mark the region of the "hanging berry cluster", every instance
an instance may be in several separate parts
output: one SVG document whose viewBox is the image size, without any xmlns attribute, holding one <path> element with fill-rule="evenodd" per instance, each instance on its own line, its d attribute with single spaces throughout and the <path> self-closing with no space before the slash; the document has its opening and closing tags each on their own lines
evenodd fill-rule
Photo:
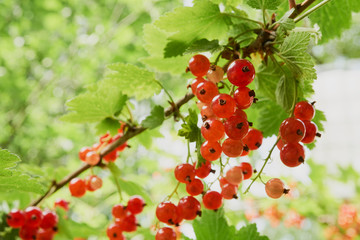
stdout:
<svg viewBox="0 0 360 240">
<path fill-rule="evenodd" d="M 56 213 L 52 211 L 47 210 L 41 211 L 41 209 L 37 207 L 28 207 L 24 211 L 15 209 L 10 212 L 7 216 L 7 223 L 10 227 L 15 228 L 19 228 L 19 236 L 21 239 L 52 240 L 57 232 L 58 217 Z"/>
</svg>

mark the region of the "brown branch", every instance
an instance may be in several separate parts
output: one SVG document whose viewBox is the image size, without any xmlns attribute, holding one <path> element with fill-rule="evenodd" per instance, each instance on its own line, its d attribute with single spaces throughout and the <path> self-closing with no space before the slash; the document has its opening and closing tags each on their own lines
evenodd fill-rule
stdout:
<svg viewBox="0 0 360 240">
<path fill-rule="evenodd" d="M 299 15 L 308 8 L 311 4 L 315 2 L 315 0 L 304 0 L 302 3 L 298 4 L 295 6 L 295 11 L 288 17 L 292 19 L 293 19 Z M 292 0 L 289 0 L 289 4 L 290 2 Z M 291 7 L 290 8 L 291 10 Z"/>
<path fill-rule="evenodd" d="M 292 8 L 296 7 L 296 1 L 294 0 L 288 0 L 289 4 L 289 9 L 293 9 Z"/>
<path fill-rule="evenodd" d="M 41 196 L 30 205 L 35 206 L 41 203 L 45 199 L 50 196 L 63 187 L 73 179 L 91 167 L 92 166 L 88 164 L 84 164 L 79 168 L 65 177 L 59 182 L 57 183 L 53 181 L 47 192 Z M 114 142 L 113 142 L 100 151 L 100 157 L 102 158 L 109 153 L 132 138 L 147 130 L 147 128 L 139 126 L 135 127 L 131 126 L 127 126 L 127 130 L 123 136 Z M 167 117 L 174 113 L 178 111 L 179 108 L 193 98 L 195 96 L 191 93 L 187 93 L 185 96 L 175 103 L 175 105 L 166 109 L 164 113 L 166 117 Z M 95 166 L 102 167 L 107 166 L 101 162 Z"/>
</svg>

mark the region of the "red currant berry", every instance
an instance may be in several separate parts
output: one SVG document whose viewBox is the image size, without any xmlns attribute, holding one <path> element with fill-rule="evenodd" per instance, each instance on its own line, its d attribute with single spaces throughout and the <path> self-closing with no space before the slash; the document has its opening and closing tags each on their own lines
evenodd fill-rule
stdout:
<svg viewBox="0 0 360 240">
<path fill-rule="evenodd" d="M 236 140 L 229 138 L 228 138 L 223 142 L 222 146 L 222 150 L 226 156 L 227 155 L 229 157 L 239 157 L 241 154 L 243 150 L 243 145 L 241 140 Z"/>
<path fill-rule="evenodd" d="M 235 101 L 230 95 L 226 94 L 219 94 L 212 99 L 212 103 L 211 106 L 214 113 L 217 117 L 222 118 L 227 118 L 231 117 L 234 113 L 236 109 L 236 105 Z"/>
<path fill-rule="evenodd" d="M 41 228 L 37 231 L 36 240 L 52 240 L 54 237 L 55 233 L 52 228 L 44 229 Z"/>
<path fill-rule="evenodd" d="M 203 121 L 205 121 L 211 119 L 215 119 L 216 117 L 216 116 L 213 111 L 210 105 L 204 104 L 206 105 L 202 106 L 201 111 L 200 113 Z"/>
<path fill-rule="evenodd" d="M 88 147 L 83 147 L 79 152 L 79 158 L 81 161 L 85 161 L 86 157 L 86 154 L 91 151 L 92 151 L 92 148 Z"/>
<path fill-rule="evenodd" d="M 100 155 L 94 151 L 91 151 L 86 154 L 85 162 L 88 163 L 88 164 L 93 166 L 99 163 L 100 159 Z"/>
<path fill-rule="evenodd" d="M 76 178 L 75 178 L 71 180 L 69 184 L 69 189 L 72 196 L 77 197 L 82 197 L 86 192 L 86 187 L 85 183 L 82 179 Z"/>
<path fill-rule="evenodd" d="M 189 68 L 192 74 L 198 77 L 202 77 L 206 75 L 210 67 L 210 62 L 207 57 L 203 55 L 197 54 L 192 57 L 189 62 Z"/>
<path fill-rule="evenodd" d="M 280 135 L 283 141 L 288 143 L 293 142 L 298 142 L 302 140 L 305 135 L 305 126 L 303 122 L 299 119 L 292 117 L 286 119 L 281 123 L 280 128 Z"/>
<path fill-rule="evenodd" d="M 235 166 L 228 170 L 225 176 L 225 178 L 230 184 L 235 185 L 239 185 L 243 180 L 244 179 L 243 172 L 242 168 L 239 166 Z"/>
<path fill-rule="evenodd" d="M 193 165 L 186 163 L 184 163 L 177 166 L 174 171 L 175 177 L 179 182 L 186 183 L 191 182 L 195 177 L 195 169 Z"/>
<path fill-rule="evenodd" d="M 123 126 L 119 129 L 118 130 L 119 133 L 114 136 L 109 142 L 110 143 L 114 142 L 121 138 L 123 135 L 123 130 L 122 130 L 125 125 L 121 125 Z M 126 142 L 122 144 L 118 147 L 116 149 L 117 152 L 121 152 L 125 150 L 124 149 L 128 146 L 127 143 L 128 142 Z M 115 158 L 114 162 L 116 160 Z"/>
<path fill-rule="evenodd" d="M 228 137 L 237 140 L 241 140 L 248 132 L 249 128 L 249 124 L 247 120 L 239 116 L 232 116 L 225 121 L 224 125 L 225 129 L 225 133 L 226 133 Z"/>
<path fill-rule="evenodd" d="M 312 120 L 315 114 L 315 110 L 313 105 L 305 101 L 301 101 L 296 104 L 294 110 L 294 116 L 299 119 L 302 120 Z"/>
<path fill-rule="evenodd" d="M 6 220 L 8 225 L 13 228 L 18 228 L 22 227 L 25 223 L 25 215 L 23 211 L 14 209 L 7 215 L 7 219 Z"/>
<path fill-rule="evenodd" d="M 125 238 L 122 232 L 122 231 L 121 227 L 115 224 L 111 224 L 107 229 L 107 236 L 108 236 L 110 240 L 125 240 Z"/>
<path fill-rule="evenodd" d="M 195 96 L 197 87 L 200 83 L 207 81 L 205 79 L 201 77 L 198 77 L 194 79 L 191 84 L 191 85 L 192 92 Z"/>
<path fill-rule="evenodd" d="M 115 224 L 119 225 L 120 229 L 125 232 L 132 232 L 136 231 L 138 225 L 136 217 L 132 214 L 128 214 L 123 218 L 119 219 L 115 219 Z"/>
<path fill-rule="evenodd" d="M 201 216 L 201 205 L 199 201 L 195 198 L 191 196 L 186 196 L 179 200 L 178 207 L 180 212 L 182 216 L 185 220 L 191 220 L 195 219 L 197 215 Z"/>
<path fill-rule="evenodd" d="M 234 116 L 239 116 L 247 120 L 247 115 L 242 109 L 236 108 L 236 111 L 234 112 Z"/>
<path fill-rule="evenodd" d="M 202 179 L 208 176 L 212 170 L 211 167 L 211 163 L 207 161 L 206 162 L 201 164 L 201 166 L 195 169 L 195 173 L 197 177 L 202 178 Z"/>
<path fill-rule="evenodd" d="M 135 195 L 130 198 L 127 204 L 127 210 L 133 214 L 135 215 L 140 213 L 142 212 L 144 207 L 146 206 L 145 202 L 141 196 L 139 196 Z"/>
<path fill-rule="evenodd" d="M 315 139 L 315 137 L 319 135 L 317 132 L 317 125 L 313 122 L 308 120 L 304 120 L 303 122 L 305 125 L 306 133 L 304 137 L 301 141 L 303 143 L 307 144 L 312 143 Z"/>
<path fill-rule="evenodd" d="M 242 152 L 240 156 L 245 156 L 249 155 L 250 151 L 250 150 L 245 144 Z"/>
<path fill-rule="evenodd" d="M 213 119 L 209 119 L 204 122 L 201 128 L 201 132 L 203 137 L 208 141 L 217 141 L 224 137 L 225 131 L 225 129 L 223 124 L 221 121 Z"/>
<path fill-rule="evenodd" d="M 233 84 L 240 87 L 244 87 L 251 83 L 253 80 L 255 76 L 255 71 L 254 67 L 251 62 L 248 61 L 244 59 L 237 59 L 230 64 L 227 71 L 227 76 L 229 81 Z"/>
<path fill-rule="evenodd" d="M 202 193 L 204 188 L 203 182 L 199 179 L 195 179 L 188 183 L 187 182 L 186 189 L 187 193 L 192 196 L 196 196 Z M 186 219 L 185 216 L 184 218 Z"/>
<path fill-rule="evenodd" d="M 40 208 L 36 207 L 29 207 L 25 209 L 26 226 L 31 227 L 38 227 L 41 223 L 43 217 Z"/>
<path fill-rule="evenodd" d="M 102 143 L 109 142 L 111 138 L 111 135 L 108 133 L 107 133 L 103 135 L 99 138 L 99 142 Z"/>
<path fill-rule="evenodd" d="M 38 227 L 33 227 L 28 225 L 24 225 L 24 226 L 20 228 L 19 235 L 20 238 L 26 240 L 31 240 L 36 239 L 36 236 L 38 231 Z"/>
<path fill-rule="evenodd" d="M 58 217 L 55 212 L 49 211 L 44 211 L 43 213 L 43 217 L 42 221 L 40 225 L 41 228 L 46 229 L 52 228 L 56 226 L 58 222 Z"/>
<path fill-rule="evenodd" d="M 84 182 L 85 180 L 86 189 L 89 191 L 94 191 L 102 187 L 102 179 L 95 175 L 93 175 L 85 177 Z"/>
<path fill-rule="evenodd" d="M 212 65 L 206 75 L 208 80 L 214 83 L 217 83 L 223 80 L 224 75 L 224 71 L 220 66 L 214 65 L 213 66 Z"/>
<path fill-rule="evenodd" d="M 66 211 L 70 210 L 69 209 L 69 202 L 62 199 L 57 199 L 54 204 L 54 207 L 60 207 L 64 209 Z"/>
<path fill-rule="evenodd" d="M 285 143 L 284 142 L 281 138 L 280 138 L 277 144 L 277 148 L 280 150 L 281 150 Z"/>
<path fill-rule="evenodd" d="M 117 157 L 117 151 L 116 149 L 114 150 L 103 157 L 103 159 L 107 162 L 112 162 L 116 161 Z"/>
<path fill-rule="evenodd" d="M 196 93 L 197 98 L 202 102 L 210 104 L 212 100 L 215 96 L 219 94 L 217 86 L 214 83 L 206 81 L 206 82 L 201 83 L 197 86 Z"/>
<path fill-rule="evenodd" d="M 164 228 L 159 229 L 155 237 L 155 240 L 176 240 L 177 236 L 175 232 L 172 228 L 166 227 L 162 227 Z"/>
<path fill-rule="evenodd" d="M 223 198 L 221 194 L 215 191 L 208 191 L 203 197 L 203 201 L 204 207 L 211 210 L 215 210 L 219 209 L 222 205 L 223 201 Z"/>
<path fill-rule="evenodd" d="M 280 158 L 283 163 L 287 166 L 290 167 L 294 167 L 298 166 L 302 163 L 304 163 L 305 157 L 304 149 L 302 145 L 298 143 L 294 142 L 296 143 L 286 143 L 280 151 Z"/>
<path fill-rule="evenodd" d="M 176 214 L 175 218 L 172 220 L 173 221 L 169 223 L 169 224 L 177 226 L 181 226 L 180 225 L 183 220 L 183 217 L 181 212 L 180 211 L 179 207 L 177 207 Z"/>
<path fill-rule="evenodd" d="M 243 161 L 240 165 L 241 170 L 242 168 L 243 177 L 244 175 L 244 180 L 246 180 L 250 178 L 251 178 L 251 177 L 253 173 L 253 169 L 250 163 L 244 162 Z"/>
<path fill-rule="evenodd" d="M 251 91 L 248 87 L 241 87 L 237 89 L 236 89 L 234 93 L 234 98 L 239 109 L 246 109 L 250 107 L 254 101 L 255 93 L 252 89 Z"/>
<path fill-rule="evenodd" d="M 227 178 L 221 177 L 219 180 L 220 187 L 222 188 L 225 184 L 229 184 L 229 182 L 225 179 Z"/>
<path fill-rule="evenodd" d="M 200 149 L 200 152 L 203 158 L 208 161 L 214 161 L 220 158 L 222 151 L 221 146 L 218 142 L 214 141 L 205 141 L 202 145 Z"/>
<path fill-rule="evenodd" d="M 271 198 L 277 199 L 280 198 L 285 192 L 285 194 L 289 192 L 289 190 L 285 189 L 284 183 L 279 179 L 277 178 L 272 178 L 266 183 L 265 188 L 266 194 Z"/>
<path fill-rule="evenodd" d="M 112 209 L 112 214 L 114 218 L 122 219 L 123 218 L 127 215 L 127 208 L 120 204 L 116 204 L 118 205 L 114 205 Z"/>
<path fill-rule="evenodd" d="M 236 198 L 234 199 L 238 198 L 236 194 L 237 192 L 237 186 L 233 185 L 228 183 L 229 184 L 222 185 L 224 186 L 220 189 L 222 189 L 221 194 L 222 195 L 224 199 L 231 199 Z"/>
<path fill-rule="evenodd" d="M 167 201 L 168 202 L 163 202 L 158 205 L 156 209 L 156 215 L 159 221 L 163 222 L 167 224 L 174 224 L 174 221 L 177 217 L 178 219 L 177 206 L 172 203 Z"/>
<path fill-rule="evenodd" d="M 258 149 L 261 145 L 262 144 L 263 136 L 262 132 L 256 129 L 252 128 L 250 128 L 247 134 L 242 140 L 243 144 L 247 145 L 247 146 L 250 150 L 254 150 Z"/>
</svg>

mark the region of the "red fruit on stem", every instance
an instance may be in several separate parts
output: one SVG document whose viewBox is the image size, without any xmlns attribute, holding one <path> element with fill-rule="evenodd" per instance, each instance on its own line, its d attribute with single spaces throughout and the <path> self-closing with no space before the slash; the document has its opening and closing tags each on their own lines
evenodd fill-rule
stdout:
<svg viewBox="0 0 360 240">
<path fill-rule="evenodd" d="M 25 216 L 26 220 L 25 224 L 26 226 L 35 228 L 40 226 L 41 222 L 43 217 L 42 212 L 40 209 L 40 208 L 32 206 L 25 209 Z"/>
<path fill-rule="evenodd" d="M 226 156 L 227 155 L 229 157 L 239 157 L 241 154 L 243 150 L 243 145 L 241 140 L 236 140 L 229 138 L 228 138 L 223 142 L 222 146 L 222 150 Z"/>
<path fill-rule="evenodd" d="M 242 168 L 243 177 L 244 175 L 244 180 L 246 180 L 250 178 L 251 178 L 251 177 L 253 173 L 253 169 L 250 163 L 244 162 L 243 161 L 240 165 L 241 170 Z"/>
<path fill-rule="evenodd" d="M 201 132 L 203 137 L 208 141 L 217 141 L 224 137 L 225 133 L 225 129 L 224 126 L 221 121 L 213 119 L 209 119 L 204 122 L 201 128 Z"/>
<path fill-rule="evenodd" d="M 280 135 L 283 141 L 288 143 L 293 142 L 298 142 L 302 140 L 304 138 L 306 131 L 304 123 L 299 119 L 292 117 L 286 119 L 281 123 L 280 128 Z"/>
<path fill-rule="evenodd" d="M 307 144 L 312 143 L 317 135 L 317 125 L 313 122 L 308 120 L 304 120 L 303 122 L 305 125 L 306 133 L 304 137 L 301 141 L 303 143 Z"/>
<path fill-rule="evenodd" d="M 124 217 L 124 218 L 119 219 L 115 219 L 115 224 L 119 225 L 121 230 L 125 232 L 132 232 L 136 231 L 137 227 L 137 220 L 135 216 L 136 215 L 131 214 L 129 214 Z"/>
<path fill-rule="evenodd" d="M 251 62 L 248 61 L 244 59 L 237 59 L 230 64 L 227 71 L 227 77 L 228 79 L 233 85 L 241 87 L 245 87 L 246 86 L 252 82 L 255 76 L 255 71 L 254 67 Z"/>
<path fill-rule="evenodd" d="M 237 198 L 237 195 L 236 195 L 238 187 L 234 185 L 228 183 L 222 186 L 224 187 L 220 188 L 222 189 L 221 194 L 224 198 L 225 199 L 230 199 Z"/>
<path fill-rule="evenodd" d="M 72 196 L 77 197 L 82 197 L 86 192 L 86 187 L 85 183 L 82 179 L 76 178 L 75 178 L 71 180 L 69 184 L 69 189 Z"/>
<path fill-rule="evenodd" d="M 37 231 L 36 240 L 52 240 L 54 237 L 55 233 L 52 228 L 44 229 L 41 228 Z"/>
<path fill-rule="evenodd" d="M 198 77 L 202 77 L 206 75 L 210 67 L 210 62 L 207 57 L 203 55 L 197 54 L 192 57 L 189 62 L 189 68 L 192 74 Z"/>
<path fill-rule="evenodd" d="M 57 199 L 54 204 L 54 207 L 60 207 L 64 209 L 66 211 L 70 210 L 69 209 L 69 202 L 62 199 Z"/>
<path fill-rule="evenodd" d="M 163 222 L 167 224 L 174 224 L 174 220 L 178 218 L 177 207 L 172 203 L 168 201 L 164 202 L 162 202 L 157 206 L 156 211 L 156 215 L 159 221 Z"/>
<path fill-rule="evenodd" d="M 280 150 L 281 150 L 285 143 L 284 142 L 281 138 L 280 138 L 277 144 L 277 148 Z"/>
<path fill-rule="evenodd" d="M 206 75 L 208 80 L 214 83 L 217 83 L 223 80 L 224 74 L 224 70 L 219 66 L 213 66 L 215 65 L 211 66 L 209 70 Z"/>
<path fill-rule="evenodd" d="M 24 240 L 31 240 L 36 239 L 36 236 L 39 228 L 37 227 L 33 227 L 28 225 L 24 225 L 24 226 L 20 228 L 19 235 L 20 238 Z"/>
<path fill-rule="evenodd" d="M 184 163 L 177 166 L 174 171 L 175 177 L 179 182 L 186 183 L 191 182 L 195 177 L 195 169 L 193 165 L 186 163 Z"/>
<path fill-rule="evenodd" d="M 20 210 L 14 209 L 7 215 L 7 216 L 6 220 L 8 225 L 13 228 L 18 228 L 22 227 L 25 223 L 26 220 L 24 212 Z"/>
<path fill-rule="evenodd" d="M 46 229 L 52 228 L 56 226 L 58 222 L 58 217 L 56 213 L 51 211 L 44 211 L 43 213 L 43 217 L 40 226 L 41 228 Z"/>
<path fill-rule="evenodd" d="M 192 196 L 196 196 L 202 193 L 204 188 L 203 182 L 199 179 L 194 179 L 189 183 L 187 183 L 186 188 L 187 193 Z"/>
<path fill-rule="evenodd" d="M 179 211 L 182 217 L 186 220 L 191 220 L 195 219 L 197 215 L 201 215 L 201 205 L 199 201 L 195 198 L 191 196 L 188 196 L 181 198 L 178 204 Z"/>
<path fill-rule="evenodd" d="M 241 87 L 237 89 L 236 89 L 234 93 L 234 98 L 236 102 L 236 104 L 239 109 L 246 109 L 250 107 L 254 101 L 255 93 L 252 89 L 251 91 L 248 87 Z"/>
<path fill-rule="evenodd" d="M 295 143 L 286 143 L 280 151 L 280 158 L 283 163 L 287 166 L 290 167 L 294 167 L 298 166 L 302 163 L 304 163 L 305 158 L 305 154 L 303 146 L 301 144 L 295 142 Z"/>
<path fill-rule="evenodd" d="M 203 197 L 203 201 L 204 207 L 211 210 L 215 210 L 219 209 L 222 205 L 223 201 L 223 198 L 221 194 L 215 191 L 208 191 Z"/>
<path fill-rule="evenodd" d="M 120 226 L 119 226 L 115 224 L 111 224 L 107 229 L 107 236 L 108 236 L 110 240 L 125 240 L 125 238 L 122 232 L 123 232 Z"/>
<path fill-rule="evenodd" d="M 219 94 L 213 98 L 212 101 L 211 106 L 214 113 L 217 117 L 222 118 L 227 118 L 231 117 L 234 113 L 236 109 L 236 105 L 235 101 L 230 95 L 226 94 Z"/>
<path fill-rule="evenodd" d="M 279 179 L 277 178 L 272 178 L 266 183 L 265 188 L 266 194 L 271 198 L 272 198 L 276 199 L 281 197 L 285 192 L 285 194 L 290 190 L 285 189 L 284 183 Z"/>
<path fill-rule="evenodd" d="M 133 214 L 135 215 L 141 213 L 146 205 L 144 200 L 141 196 L 135 195 L 130 198 L 127 204 L 127 210 Z"/>
<path fill-rule="evenodd" d="M 90 175 L 92 176 L 86 176 L 84 180 L 86 185 L 86 189 L 89 191 L 94 191 L 102 187 L 102 179 L 95 175 Z"/>
<path fill-rule="evenodd" d="M 96 152 L 95 151 L 91 151 L 86 154 L 85 162 L 88 163 L 88 164 L 93 166 L 99 163 L 100 159 L 100 155 Z"/>
<path fill-rule="evenodd" d="M 206 81 L 207 82 L 203 82 L 198 85 L 196 91 L 196 96 L 200 101 L 205 103 L 210 104 L 212 100 L 215 96 L 219 94 L 217 86 L 214 83 Z"/>
<path fill-rule="evenodd" d="M 195 173 L 197 177 L 202 178 L 202 179 L 206 177 L 210 174 L 211 170 L 211 163 L 207 161 L 205 163 L 201 164 L 201 166 L 195 169 Z"/>
<path fill-rule="evenodd" d="M 114 218 L 118 218 L 120 219 L 124 218 L 127 214 L 127 208 L 120 204 L 117 204 L 113 206 L 112 210 L 112 214 Z"/>
<path fill-rule="evenodd" d="M 84 147 L 80 149 L 79 154 L 79 158 L 81 161 L 85 161 L 86 155 L 88 152 L 92 151 L 92 148 L 88 147 Z"/>
<path fill-rule="evenodd" d="M 247 120 L 247 115 L 242 109 L 236 108 L 235 113 L 234 111 L 234 116 L 239 116 Z"/>
<path fill-rule="evenodd" d="M 248 132 L 249 128 L 249 124 L 247 120 L 239 116 L 232 116 L 225 121 L 224 125 L 225 129 L 225 133 L 226 133 L 228 137 L 236 140 L 240 140 L 243 139 Z"/>
<path fill-rule="evenodd" d="M 230 184 L 235 185 L 239 185 L 243 180 L 244 179 L 243 172 L 242 168 L 239 166 L 235 166 L 228 170 L 225 176 L 225 178 Z"/>
<path fill-rule="evenodd" d="M 171 228 L 167 227 L 162 227 L 164 228 L 159 229 L 155 237 L 155 240 L 176 240 L 177 236 L 175 231 Z"/>
<path fill-rule="evenodd" d="M 117 157 L 117 151 L 116 149 L 114 150 L 103 157 L 103 159 L 107 162 L 112 162 L 116 161 Z"/>
<path fill-rule="evenodd" d="M 200 113 L 203 121 L 205 121 L 211 119 L 216 119 L 216 116 L 213 111 L 211 107 L 211 105 L 207 104 L 205 104 L 205 105 L 201 107 L 201 109 Z"/>
<path fill-rule="evenodd" d="M 247 134 L 242 140 L 243 144 L 247 146 L 250 150 L 254 150 L 258 149 L 261 145 L 263 140 L 263 135 L 261 131 L 253 128 L 250 128 Z"/>
<path fill-rule="evenodd" d="M 191 84 L 192 93 L 195 95 L 196 93 L 196 89 L 199 84 L 206 81 L 205 79 L 201 77 L 198 77 L 194 79 Z"/>
<path fill-rule="evenodd" d="M 200 149 L 200 152 L 203 158 L 208 161 L 214 161 L 220 158 L 222 151 L 221 145 L 218 142 L 214 141 L 205 141 L 202 145 Z"/>
<path fill-rule="evenodd" d="M 294 110 L 294 116 L 299 119 L 302 120 L 312 120 L 315 114 L 315 110 L 314 106 L 306 101 L 302 101 L 297 103 L 296 104 Z"/>
</svg>

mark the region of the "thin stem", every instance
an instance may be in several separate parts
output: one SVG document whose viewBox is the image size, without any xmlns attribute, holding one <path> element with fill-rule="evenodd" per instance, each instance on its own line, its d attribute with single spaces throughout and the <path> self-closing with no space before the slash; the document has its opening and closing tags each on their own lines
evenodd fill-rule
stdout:
<svg viewBox="0 0 360 240">
<path fill-rule="evenodd" d="M 121 203 L 123 200 L 122 193 L 120 184 L 117 178 L 117 174 L 112 170 L 114 169 L 110 167 L 109 169 L 114 179 L 115 184 L 119 195 L 120 201 Z"/>
<path fill-rule="evenodd" d="M 265 8 L 262 9 L 263 21 L 263 25 L 266 26 L 266 16 L 265 18 L 266 12 Z"/>
<path fill-rule="evenodd" d="M 277 140 L 270 150 L 268 156 L 263 160 L 265 161 L 262 167 L 258 173 L 247 188 L 244 193 L 244 194 L 248 193 L 253 183 L 259 178 L 263 171 L 266 165 L 270 159 L 271 157 L 271 155 L 273 151 L 280 139 L 280 137 L 278 137 Z"/>
<path fill-rule="evenodd" d="M 187 156 L 186 163 L 189 163 L 189 160 L 193 158 L 191 158 L 190 145 L 190 140 L 187 140 Z"/>
<path fill-rule="evenodd" d="M 295 6 L 295 11 L 288 17 L 293 19 L 295 18 L 308 8 L 311 4 L 315 2 L 317 0 L 306 0 L 302 2 L 302 3 Z"/>
<path fill-rule="evenodd" d="M 253 22 L 258 24 L 262 26 L 264 26 L 264 24 L 262 22 L 251 19 L 245 17 L 230 13 L 222 13 L 223 15 L 236 18 L 241 19 L 247 21 Z"/>
<path fill-rule="evenodd" d="M 176 192 L 177 194 L 177 190 L 180 185 L 180 182 L 178 182 L 175 188 L 169 196 L 168 194 L 167 200 L 170 200 L 173 196 Z"/>
<path fill-rule="evenodd" d="M 129 116 L 131 123 L 133 123 L 133 119 L 134 121 L 133 116 L 131 110 L 127 102 L 126 103 L 125 105 L 127 110 L 129 114 Z"/>
<path fill-rule="evenodd" d="M 223 165 L 221 156 L 219 160 L 220 162 L 220 175 L 224 174 L 223 173 Z"/>
<path fill-rule="evenodd" d="M 295 18 L 294 21 L 296 23 L 298 22 L 312 13 L 326 4 L 332 0 L 325 0 L 316 5 L 312 8 L 307 11 L 302 15 L 298 17 Z"/>
</svg>

